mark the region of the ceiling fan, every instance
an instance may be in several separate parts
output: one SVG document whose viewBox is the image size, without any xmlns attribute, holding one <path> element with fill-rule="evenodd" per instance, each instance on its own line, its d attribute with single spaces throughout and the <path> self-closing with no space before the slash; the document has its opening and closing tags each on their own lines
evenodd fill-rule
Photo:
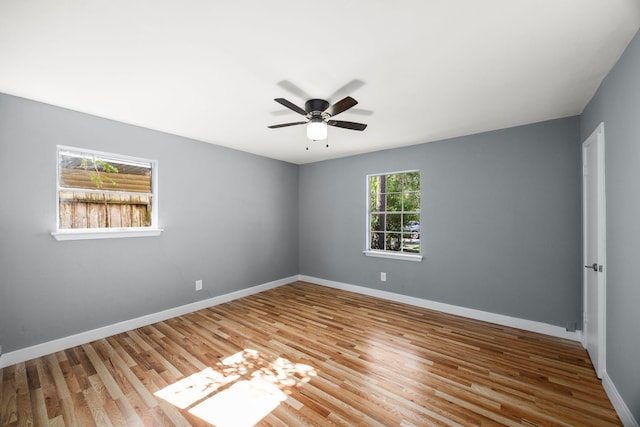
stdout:
<svg viewBox="0 0 640 427">
<path fill-rule="evenodd" d="M 330 118 L 345 111 L 353 107 L 359 103 L 353 98 L 348 96 L 332 105 L 326 100 L 318 99 L 310 99 L 306 101 L 304 109 L 283 98 L 276 98 L 275 101 L 295 112 L 306 117 L 305 121 L 296 122 L 273 125 L 268 127 L 273 129 L 297 125 L 307 124 L 307 138 L 315 141 L 327 139 L 327 125 L 337 127 L 354 130 L 363 131 L 367 126 L 366 124 L 346 121 L 334 120 Z"/>
</svg>

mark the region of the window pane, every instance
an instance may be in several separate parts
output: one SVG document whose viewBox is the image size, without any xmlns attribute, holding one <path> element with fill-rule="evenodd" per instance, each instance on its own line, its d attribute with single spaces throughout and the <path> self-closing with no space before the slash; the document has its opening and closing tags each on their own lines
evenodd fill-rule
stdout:
<svg viewBox="0 0 640 427">
<path fill-rule="evenodd" d="M 416 214 L 407 214 L 403 216 L 403 224 L 402 231 L 410 236 L 414 239 L 419 239 L 420 235 L 420 227 L 419 216 Z"/>
<path fill-rule="evenodd" d="M 386 198 L 385 191 L 385 180 L 384 176 L 371 176 L 370 179 L 370 212 L 384 211 L 386 203 L 385 202 Z"/>
<path fill-rule="evenodd" d="M 372 214 L 370 220 L 370 227 L 371 231 L 384 231 L 385 223 L 385 214 Z"/>
<path fill-rule="evenodd" d="M 84 153 L 60 152 L 60 186 L 67 188 L 77 188 L 91 190 L 102 190 L 128 192 L 151 193 L 151 164 L 128 162 L 124 162 L 91 154 Z"/>
<path fill-rule="evenodd" d="M 415 191 L 420 191 L 420 172 L 409 172 L 404 174 L 404 190 Z"/>
<path fill-rule="evenodd" d="M 383 250 L 384 248 L 384 243 L 385 241 L 384 237 L 384 233 L 380 232 L 381 233 L 371 233 L 370 249 L 374 249 Z"/>
<path fill-rule="evenodd" d="M 370 212 L 375 212 L 379 210 L 378 208 L 377 210 L 376 199 L 375 194 L 369 198 L 369 202 L 370 204 L 369 208 Z"/>
<path fill-rule="evenodd" d="M 400 194 L 390 194 L 386 195 L 386 211 L 394 212 L 398 212 L 402 211 L 402 195 Z"/>
<path fill-rule="evenodd" d="M 402 180 L 403 174 L 393 174 L 389 175 L 386 175 L 386 193 L 398 192 L 402 192 Z"/>
<path fill-rule="evenodd" d="M 397 233 L 389 233 L 386 237 L 386 245 L 385 249 L 391 251 L 400 251 L 401 249 L 401 234 Z"/>
<path fill-rule="evenodd" d="M 403 217 L 403 231 L 411 231 L 405 228 L 409 226 L 416 227 L 419 229 L 420 225 L 420 214 L 404 214 Z"/>
<path fill-rule="evenodd" d="M 410 235 L 406 233 L 403 233 L 402 248 L 402 252 L 419 253 L 420 251 L 420 241 L 419 239 L 415 239 Z"/>
<path fill-rule="evenodd" d="M 151 227 L 151 215 L 152 197 L 144 195 L 139 196 L 67 191 L 60 191 L 58 195 L 59 203 L 59 229 L 82 228 Z"/>
<path fill-rule="evenodd" d="M 377 211 L 376 206 L 377 183 L 376 177 L 375 176 L 371 176 L 370 178 L 369 176 L 369 206 L 370 212 L 372 212 Z"/>
<path fill-rule="evenodd" d="M 386 217 L 386 231 L 395 231 L 400 232 L 401 230 L 401 214 L 387 214 Z"/>
<path fill-rule="evenodd" d="M 403 210 L 406 212 L 420 212 L 420 192 L 404 192 L 403 195 L 404 201 L 404 205 Z"/>
</svg>

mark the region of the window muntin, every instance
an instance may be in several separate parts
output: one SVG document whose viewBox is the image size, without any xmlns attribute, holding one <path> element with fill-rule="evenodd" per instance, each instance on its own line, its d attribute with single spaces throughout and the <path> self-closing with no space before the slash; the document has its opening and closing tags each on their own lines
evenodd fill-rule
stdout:
<svg viewBox="0 0 640 427">
<path fill-rule="evenodd" d="M 420 171 L 405 171 L 385 174 L 369 175 L 367 179 L 368 183 L 368 223 L 367 250 L 412 254 L 419 254 L 421 250 L 420 217 Z"/>
<path fill-rule="evenodd" d="M 156 181 L 157 164 L 155 161 L 102 152 L 59 146 L 57 156 L 57 231 L 84 230 L 128 230 L 155 229 L 157 225 L 157 196 Z"/>
</svg>

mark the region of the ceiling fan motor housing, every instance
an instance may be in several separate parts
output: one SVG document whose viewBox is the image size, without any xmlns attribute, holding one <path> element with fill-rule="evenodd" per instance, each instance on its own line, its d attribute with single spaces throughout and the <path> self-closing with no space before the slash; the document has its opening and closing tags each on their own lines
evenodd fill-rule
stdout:
<svg viewBox="0 0 640 427">
<path fill-rule="evenodd" d="M 311 99 L 305 102 L 305 111 L 313 116 L 320 116 L 328 109 L 330 105 L 328 101 L 320 99 Z"/>
</svg>

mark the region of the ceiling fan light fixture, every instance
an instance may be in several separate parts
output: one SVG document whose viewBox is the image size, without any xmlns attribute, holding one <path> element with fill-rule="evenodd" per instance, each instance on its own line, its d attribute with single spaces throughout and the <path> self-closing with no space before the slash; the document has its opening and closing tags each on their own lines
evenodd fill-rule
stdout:
<svg viewBox="0 0 640 427">
<path fill-rule="evenodd" d="M 312 119 L 308 122 L 307 127 L 307 135 L 308 139 L 315 141 L 325 140 L 327 137 L 327 124 L 320 118 L 316 119 Z"/>
</svg>

